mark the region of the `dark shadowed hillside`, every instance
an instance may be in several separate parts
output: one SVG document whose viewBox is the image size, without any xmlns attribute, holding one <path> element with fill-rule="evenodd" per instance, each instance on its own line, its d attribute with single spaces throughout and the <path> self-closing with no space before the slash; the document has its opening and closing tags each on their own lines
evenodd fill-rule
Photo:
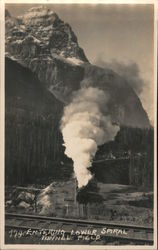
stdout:
<svg viewBox="0 0 158 250">
<path fill-rule="evenodd" d="M 6 104 L 6 114 L 5 119 L 6 127 L 5 131 L 6 149 L 5 160 L 6 170 L 6 184 L 16 183 L 23 184 L 32 181 L 43 173 L 43 174 L 47 173 L 44 177 L 49 176 L 50 171 L 52 177 L 54 172 L 57 178 L 62 178 L 61 168 L 59 168 L 60 158 L 60 154 L 65 150 L 61 147 L 62 141 L 62 137 L 59 128 L 59 121 L 62 113 L 63 105 L 44 88 L 40 82 L 29 69 L 26 68 L 9 59 L 6 59 L 5 88 L 6 96 L 5 100 Z M 63 175 L 66 179 L 67 174 Z"/>
</svg>

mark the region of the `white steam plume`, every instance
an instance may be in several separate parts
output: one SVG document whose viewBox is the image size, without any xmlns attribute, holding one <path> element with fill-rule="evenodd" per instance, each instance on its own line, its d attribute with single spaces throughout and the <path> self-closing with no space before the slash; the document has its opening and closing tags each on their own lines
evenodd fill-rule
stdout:
<svg viewBox="0 0 158 250">
<path fill-rule="evenodd" d="M 119 129 L 119 126 L 112 124 L 111 118 L 109 114 L 108 115 L 107 105 L 109 98 L 109 94 L 97 88 L 87 87 L 88 88 L 83 88 L 75 92 L 71 103 L 65 107 L 63 116 L 61 122 L 61 129 L 63 136 L 64 142 L 65 148 L 66 146 L 65 154 L 73 160 L 74 164 L 74 170 L 78 183 L 78 187 L 80 188 L 87 185 L 92 176 L 88 168 L 91 167 L 92 162 L 91 162 L 96 153 L 98 146 L 103 144 L 108 141 L 113 140 Z"/>
</svg>

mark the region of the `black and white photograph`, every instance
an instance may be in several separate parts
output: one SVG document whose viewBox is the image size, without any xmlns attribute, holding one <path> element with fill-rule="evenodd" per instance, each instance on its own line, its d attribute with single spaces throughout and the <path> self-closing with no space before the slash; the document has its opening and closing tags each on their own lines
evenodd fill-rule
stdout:
<svg viewBox="0 0 158 250">
<path fill-rule="evenodd" d="M 33 245 L 32 249 L 41 245 L 45 248 L 53 249 L 57 246 L 95 246 L 97 250 L 102 246 L 107 250 L 109 246 L 126 247 L 134 250 L 138 246 L 154 250 L 156 242 L 156 202 L 155 198 L 156 172 L 156 141 L 155 137 L 156 123 L 155 36 L 155 20 L 156 6 L 154 1 L 150 3 L 113 4 L 104 2 L 60 3 L 33 1 L 29 3 L 6 1 L 3 8 L 5 21 L 4 44 L 4 77 L 4 209 L 4 249 L 17 249 Z"/>
</svg>

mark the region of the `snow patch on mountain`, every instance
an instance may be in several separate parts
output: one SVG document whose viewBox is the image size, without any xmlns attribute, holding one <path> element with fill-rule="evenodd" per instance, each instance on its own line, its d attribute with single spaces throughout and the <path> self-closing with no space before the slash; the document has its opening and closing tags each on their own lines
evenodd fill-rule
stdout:
<svg viewBox="0 0 158 250">
<path fill-rule="evenodd" d="M 75 57 L 67 57 L 66 59 L 67 61 L 72 63 L 76 65 L 82 65 L 84 62 L 81 60 Z"/>
<path fill-rule="evenodd" d="M 66 57 L 64 56 L 64 52 L 61 52 L 59 55 L 55 53 L 51 53 L 52 57 L 62 61 L 69 64 L 76 66 L 79 66 L 84 64 L 85 62 L 75 57 Z"/>
</svg>

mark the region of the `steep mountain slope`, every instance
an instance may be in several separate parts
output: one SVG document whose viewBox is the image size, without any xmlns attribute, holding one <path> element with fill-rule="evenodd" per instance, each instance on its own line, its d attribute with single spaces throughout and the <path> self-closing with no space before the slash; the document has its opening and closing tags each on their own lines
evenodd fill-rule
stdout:
<svg viewBox="0 0 158 250">
<path fill-rule="evenodd" d="M 59 121 L 63 107 L 63 104 L 58 100 L 47 90 L 33 73 L 28 69 L 22 66 L 15 61 L 14 61 L 6 57 L 5 64 L 5 90 L 6 112 L 7 114 L 10 110 L 13 114 L 15 109 L 15 113 L 19 111 L 24 114 L 26 113 L 35 115 L 40 115 L 46 118 L 49 114 Z"/>
<path fill-rule="evenodd" d="M 30 70 L 24 67 L 8 58 L 6 58 L 5 65 L 5 176 L 6 184 L 24 184 L 36 180 L 38 183 L 38 177 L 43 177 L 48 179 L 49 176 L 62 179 L 62 178 L 66 178 L 72 174 L 72 167 L 65 168 L 60 164 L 59 164 L 63 156 L 62 138 L 59 127 L 59 122 L 62 114 L 63 104 L 52 95 L 41 83 Z"/>
<path fill-rule="evenodd" d="M 149 126 L 149 120 L 145 111 L 143 108 L 140 100 L 134 91 L 124 79 L 109 69 L 105 69 L 92 65 L 87 65 L 85 68 L 84 79 L 81 83 L 82 86 L 90 86 L 97 87 L 109 93 L 110 97 L 108 105 L 108 110 L 114 122 L 127 126 L 132 127 L 137 127 L 141 128 Z"/>
<path fill-rule="evenodd" d="M 70 103 L 73 91 L 78 89 L 82 86 L 94 86 L 110 93 L 109 108 L 109 112 L 112 116 L 113 121 L 122 125 L 137 127 L 148 127 L 150 124 L 146 113 L 143 108 L 139 99 L 127 82 L 114 72 L 110 70 L 97 67 L 90 64 L 83 51 L 78 45 L 77 38 L 69 25 L 65 23 L 51 10 L 41 7 L 29 9 L 24 16 L 16 18 L 11 17 L 7 11 L 6 16 L 6 56 L 15 60 L 20 64 L 30 69 L 38 78 L 42 82 L 44 87 L 50 91 L 56 98 L 64 103 Z"/>
</svg>

